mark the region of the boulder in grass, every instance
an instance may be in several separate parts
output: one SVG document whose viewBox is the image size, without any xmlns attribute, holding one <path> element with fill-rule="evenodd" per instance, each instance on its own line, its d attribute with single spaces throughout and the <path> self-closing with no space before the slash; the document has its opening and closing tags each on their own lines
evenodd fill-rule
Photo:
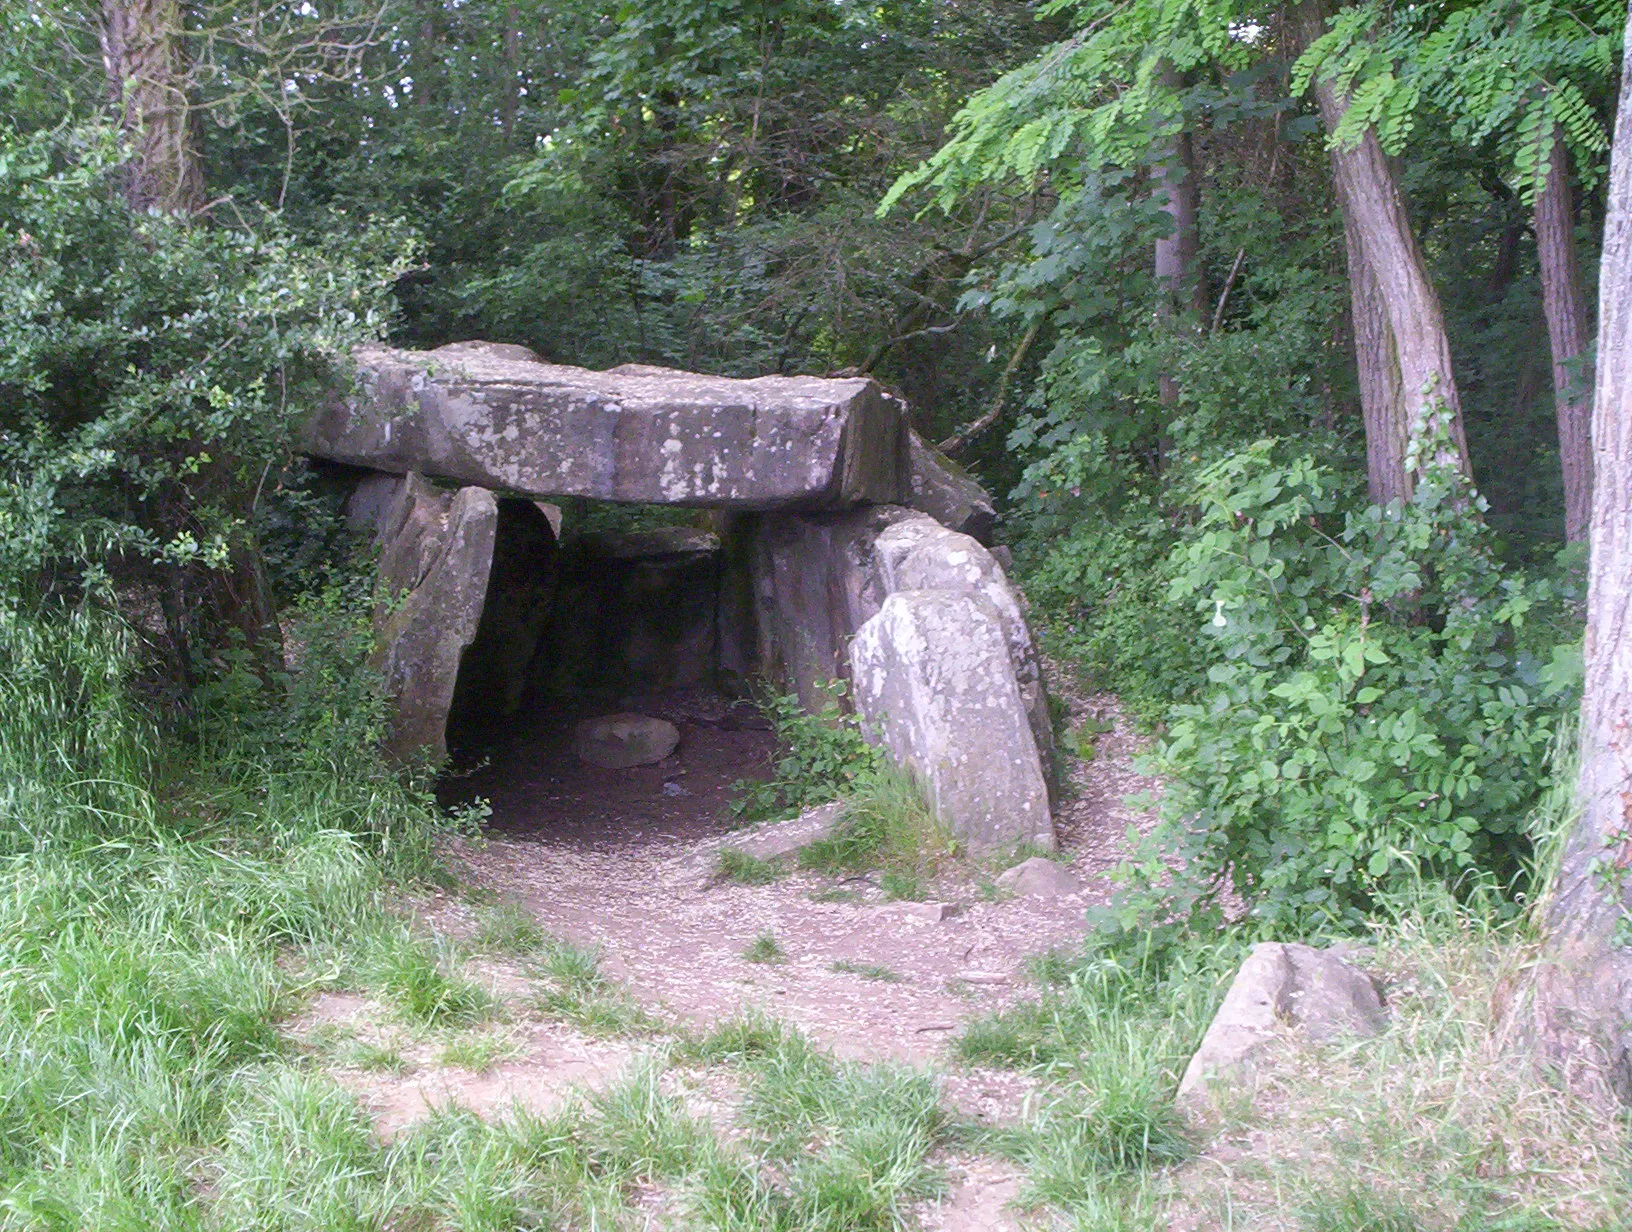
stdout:
<svg viewBox="0 0 1632 1232">
<path fill-rule="evenodd" d="M 624 769 L 660 762 L 672 754 L 679 743 L 678 728 L 666 720 L 635 714 L 621 713 L 584 720 L 576 726 L 573 746 L 578 757 L 591 765 L 610 770 Z"/>
<path fill-rule="evenodd" d="M 1186 1068 L 1178 1092 L 1179 1103 L 1192 1109 L 1206 1106 L 1212 1093 L 1221 1088 L 1249 1089 L 1287 1027 L 1301 1029 L 1311 1040 L 1326 1041 L 1346 1037 L 1363 1038 L 1378 1035 L 1388 1024 L 1381 995 L 1371 978 L 1333 953 L 1298 944 L 1262 943 L 1255 946 L 1240 968 L 1202 1042 Z"/>
</svg>

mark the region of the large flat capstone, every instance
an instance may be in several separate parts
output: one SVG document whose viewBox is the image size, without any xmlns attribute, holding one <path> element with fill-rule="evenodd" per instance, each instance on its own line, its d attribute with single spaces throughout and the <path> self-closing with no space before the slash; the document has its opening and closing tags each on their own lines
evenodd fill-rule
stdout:
<svg viewBox="0 0 1632 1232">
<path fill-rule="evenodd" d="M 358 382 L 353 394 L 335 401 L 306 425 L 301 445 L 312 456 L 382 471 L 421 474 L 541 498 L 573 496 L 605 500 L 751 510 L 826 509 L 903 501 L 910 495 L 906 422 L 900 405 L 870 380 L 803 377 L 721 378 L 635 364 L 600 372 L 539 362 L 522 348 L 461 342 L 426 353 L 367 346 L 357 351 Z"/>
</svg>

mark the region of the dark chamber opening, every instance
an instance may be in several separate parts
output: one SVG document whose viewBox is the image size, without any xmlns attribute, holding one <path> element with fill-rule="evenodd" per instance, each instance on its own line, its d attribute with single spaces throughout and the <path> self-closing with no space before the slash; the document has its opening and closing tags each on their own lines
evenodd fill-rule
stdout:
<svg viewBox="0 0 1632 1232">
<path fill-rule="evenodd" d="M 776 743 L 753 705 L 720 689 L 720 597 L 722 558 L 718 535 L 695 526 L 667 525 L 637 529 L 592 529 L 599 523 L 634 520 L 594 515 L 594 506 L 561 511 L 520 499 L 500 500 L 497 532 L 485 603 L 476 636 L 462 657 L 446 730 L 452 765 L 440 792 L 447 803 L 489 800 L 496 830 L 599 841 L 661 833 L 690 837 L 723 824 L 735 780 L 767 774 Z M 680 747 L 660 763 L 608 771 L 581 761 L 573 750 L 573 732 L 579 720 L 612 713 L 635 713 L 672 722 L 680 730 Z"/>
</svg>

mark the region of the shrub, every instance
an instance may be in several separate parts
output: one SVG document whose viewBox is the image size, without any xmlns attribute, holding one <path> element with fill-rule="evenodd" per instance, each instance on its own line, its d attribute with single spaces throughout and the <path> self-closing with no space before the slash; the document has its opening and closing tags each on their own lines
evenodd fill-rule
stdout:
<svg viewBox="0 0 1632 1232">
<path fill-rule="evenodd" d="M 1514 877 L 1529 852 L 1523 824 L 1545 788 L 1547 757 L 1556 723 L 1574 695 L 1576 626 L 1569 585 L 1503 568 L 1492 549 L 1479 498 L 1453 474 L 1430 474 L 1405 507 L 1341 509 L 1338 478 L 1306 456 L 1288 456 L 1267 440 L 1200 471 L 1194 487 L 1197 525 L 1174 553 L 1172 598 L 1196 611 L 1217 655 L 1202 699 L 1173 708 L 1169 733 L 1151 763 L 1169 782 L 1158 841 L 1179 851 L 1180 892 L 1199 895 L 1224 876 L 1266 924 L 1359 919 L 1378 897 L 1418 878 Z M 1156 860 L 1146 867 L 1148 887 L 1167 873 Z"/>
<path fill-rule="evenodd" d="M 744 821 L 760 821 L 787 815 L 836 799 L 884 764 L 881 753 L 864 739 L 856 717 L 843 711 L 840 704 L 846 687 L 842 681 L 831 681 L 819 686 L 828 699 L 817 714 L 808 712 L 796 694 L 772 696 L 761 704 L 777 736 L 781 752 L 772 780 L 760 782 L 741 780 L 734 785 L 736 796 L 730 810 Z"/>
</svg>

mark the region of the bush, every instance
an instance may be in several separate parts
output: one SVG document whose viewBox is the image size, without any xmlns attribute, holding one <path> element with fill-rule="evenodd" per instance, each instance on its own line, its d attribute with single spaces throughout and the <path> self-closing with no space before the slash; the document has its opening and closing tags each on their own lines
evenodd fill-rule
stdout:
<svg viewBox="0 0 1632 1232">
<path fill-rule="evenodd" d="M 796 694 L 774 695 L 761 704 L 776 733 L 782 754 L 770 781 L 739 780 L 734 786 L 736 796 L 730 807 L 734 815 L 747 822 L 779 818 L 838 798 L 881 767 L 883 755 L 863 738 L 856 716 L 843 712 L 840 703 L 846 685 L 836 679 L 821 686 L 828 699 L 818 714 L 807 711 Z"/>
<path fill-rule="evenodd" d="M 1524 822 L 1546 787 L 1548 753 L 1556 724 L 1572 703 L 1579 673 L 1572 585 L 1503 568 L 1494 554 L 1478 497 L 1453 474 L 1430 474 L 1408 506 L 1342 510 L 1336 476 L 1306 456 L 1287 456 L 1274 441 L 1263 441 L 1199 472 L 1192 495 L 1199 512 L 1196 525 L 1173 555 L 1171 596 L 1201 617 L 1195 637 L 1210 640 L 1216 658 L 1203 699 L 1177 707 L 1151 767 L 1169 781 L 1158 840 L 1179 850 L 1180 893 L 1204 896 L 1226 876 L 1266 926 L 1360 918 L 1378 898 L 1417 879 L 1514 878 L 1529 854 Z M 1146 887 L 1166 876 L 1168 865 L 1152 860 Z"/>
<path fill-rule="evenodd" d="M 1192 618 L 1169 600 L 1169 554 L 1174 543 L 1174 532 L 1160 512 L 1141 502 L 1112 520 L 1085 518 L 1033 553 L 1022 576 L 1026 594 L 1042 618 L 1051 649 L 1081 670 L 1092 687 L 1113 691 L 1135 717 L 1149 726 L 1159 722 L 1173 703 L 1191 699 L 1206 681 L 1207 648 L 1194 637 Z"/>
</svg>

